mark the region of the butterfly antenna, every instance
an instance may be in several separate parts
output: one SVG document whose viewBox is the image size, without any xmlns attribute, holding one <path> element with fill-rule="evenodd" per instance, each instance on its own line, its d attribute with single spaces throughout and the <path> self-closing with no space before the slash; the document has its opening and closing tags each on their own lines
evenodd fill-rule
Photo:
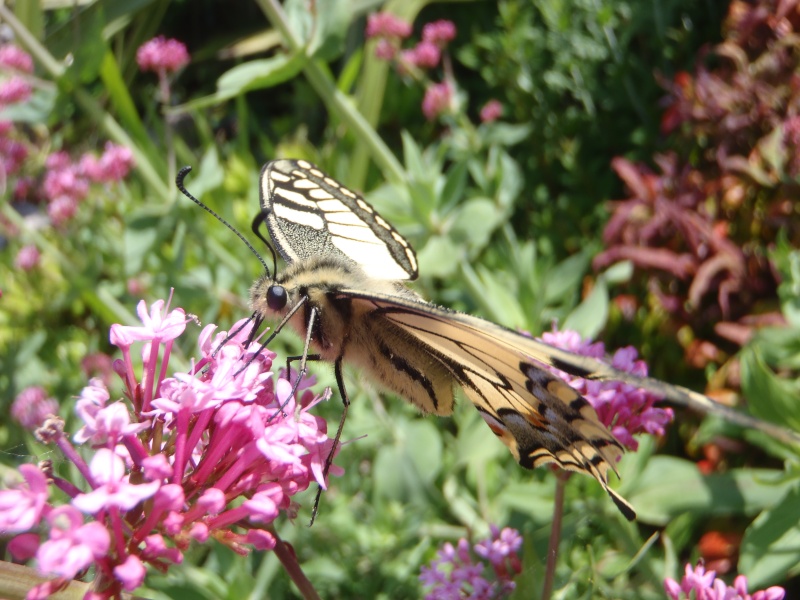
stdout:
<svg viewBox="0 0 800 600">
<path fill-rule="evenodd" d="M 224 219 L 217 213 L 187 191 L 184 185 L 185 178 L 193 168 L 189 166 L 184 166 L 178 173 L 176 177 L 176 186 L 183 194 L 209 213 L 234 233 L 249 249 L 260 261 L 268 275 L 270 273 L 266 262 L 247 239 L 235 228 Z M 270 249 L 274 257 L 274 253 L 270 245 Z"/>
<path fill-rule="evenodd" d="M 264 222 L 267 216 L 267 212 L 262 209 L 256 216 L 253 221 L 251 227 L 255 235 L 267 246 L 271 253 L 273 258 L 273 273 L 277 273 L 277 256 L 271 243 L 261 234 L 260 229 L 261 224 Z"/>
</svg>

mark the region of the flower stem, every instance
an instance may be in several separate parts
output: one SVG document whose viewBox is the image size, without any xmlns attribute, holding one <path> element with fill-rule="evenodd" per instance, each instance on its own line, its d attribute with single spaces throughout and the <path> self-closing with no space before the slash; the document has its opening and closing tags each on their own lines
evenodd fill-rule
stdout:
<svg viewBox="0 0 800 600">
<path fill-rule="evenodd" d="M 558 552 L 558 548 L 560 540 L 564 508 L 565 489 L 566 483 L 569 478 L 569 473 L 558 472 L 556 479 L 556 486 L 554 502 L 554 510 L 550 536 L 548 546 L 544 580 L 543 588 L 541 596 L 542 600 L 549 600 L 553 589 Z"/>
<path fill-rule="evenodd" d="M 283 542 L 274 529 L 270 530 L 276 540 L 276 545 L 273 551 L 282 563 L 287 573 L 294 582 L 300 592 L 305 600 L 321 600 L 318 594 L 310 581 L 305 575 L 301 568 L 296 555 L 292 546 Z"/>
</svg>

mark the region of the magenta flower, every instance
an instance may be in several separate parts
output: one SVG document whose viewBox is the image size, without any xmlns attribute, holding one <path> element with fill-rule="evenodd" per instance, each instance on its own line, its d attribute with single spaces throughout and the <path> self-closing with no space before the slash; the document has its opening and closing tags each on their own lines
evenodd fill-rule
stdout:
<svg viewBox="0 0 800 600">
<path fill-rule="evenodd" d="M 12 489 L 0 491 L 0 534 L 15 533 L 27 531 L 37 526 L 41 518 L 46 512 L 46 504 L 48 497 L 47 479 L 40 469 L 33 465 L 26 464 L 19 466 L 19 471 L 24 481 Z"/>
<path fill-rule="evenodd" d="M 33 430 L 42 425 L 47 417 L 53 415 L 58 415 L 58 402 L 54 399 L 48 396 L 45 390 L 38 386 L 33 386 L 25 389 L 17 395 L 13 402 L 10 410 L 12 417 L 28 430 Z M 36 256 L 30 259 L 38 263 L 38 250 L 32 247 L 36 252 Z"/>
<path fill-rule="evenodd" d="M 32 87 L 26 80 L 18 76 L 14 76 L 0 83 L 0 106 L 19 103 L 27 101 L 30 97 L 32 93 Z"/>
<path fill-rule="evenodd" d="M 672 421 L 674 414 L 672 408 L 658 408 L 653 405 L 661 398 L 630 385 L 612 381 L 590 381 L 573 376 L 556 369 L 550 369 L 574 388 L 592 404 L 602 422 L 623 445 L 632 450 L 638 449 L 638 443 L 632 436 L 638 433 L 647 433 L 653 435 L 663 435 L 665 426 Z M 577 332 L 566 330 L 560 332 L 555 330 L 543 334 L 541 340 L 548 344 L 574 353 L 592 357 L 601 360 L 605 360 L 605 348 L 602 342 L 593 343 L 583 340 Z M 645 362 L 637 359 L 639 353 L 632 347 L 626 347 L 616 351 L 610 362 L 616 369 L 642 376 L 647 376 L 647 366 Z"/>
<path fill-rule="evenodd" d="M 41 255 L 37 247 L 31 244 L 22 247 L 18 252 L 15 258 L 14 263 L 15 267 L 23 271 L 31 271 L 39 265 Z M 12 404 L 12 415 L 14 410 Z"/>
<path fill-rule="evenodd" d="M 61 506 L 52 510 L 47 517 L 50 527 L 50 538 L 39 547 L 36 556 L 38 563 L 38 570 L 44 575 L 56 575 L 70 580 L 106 554 L 110 546 L 110 535 L 104 526 L 97 522 L 84 524 L 82 515 L 72 506 Z"/>
<path fill-rule="evenodd" d="M 466 539 L 460 539 L 456 547 L 449 543 L 445 543 L 429 566 L 423 566 L 419 578 L 423 585 L 429 588 L 425 600 L 445 600 L 465 598 L 486 599 L 499 599 L 509 597 L 515 588 L 513 577 L 521 573 L 522 565 L 517 553 L 522 543 L 522 538 L 516 530 L 505 528 L 501 531 L 492 524 L 490 537 L 477 543 L 471 548 Z M 488 559 L 489 565 L 474 557 Z"/>
<path fill-rule="evenodd" d="M 411 24 L 390 13 L 384 12 L 380 12 L 368 15 L 366 30 L 366 38 L 373 38 L 379 37 L 388 38 L 396 38 L 403 39 L 410 36 L 412 29 Z"/>
<path fill-rule="evenodd" d="M 94 182 L 115 182 L 120 181 L 126 177 L 134 164 L 133 155 L 130 149 L 126 147 L 107 142 L 105 147 L 105 151 L 99 159 L 90 154 L 85 154 L 80 161 L 80 168 L 83 174 Z"/>
<path fill-rule="evenodd" d="M 480 120 L 485 123 L 493 122 L 502 116 L 503 112 L 503 105 L 497 100 L 494 99 L 487 102 L 480 110 Z"/>
<path fill-rule="evenodd" d="M 228 341 L 224 331 L 214 336 L 215 326 L 207 326 L 199 337 L 200 357 L 190 372 L 167 377 L 171 345 L 190 321 L 181 309 L 170 310 L 163 300 L 148 307 L 141 302 L 138 311 L 142 327 L 112 326 L 111 340 L 120 347 L 124 359 L 116 361 L 114 371 L 122 377 L 130 403 L 112 400 L 102 380 L 93 378 L 77 400 L 76 413 L 83 425 L 73 439 L 92 455 L 87 463 L 63 432 L 63 422 L 52 418 L 36 434 L 44 443 L 54 443 L 85 480 L 77 486 L 48 471 L 47 477 L 30 464 L 20 469 L 28 484 L 0 493 L 0 523 L 7 532 L 22 533 L 8 544 L 21 560 L 35 553 L 41 572 L 69 579 L 92 563 L 105 586 L 102 599 L 132 590 L 142 583 L 148 564 L 162 570 L 181 562 L 188 545 L 214 539 L 245 555 L 251 548 L 272 549 L 277 542 L 269 527 L 283 513 L 293 516 L 297 509 L 292 497 L 315 483 L 326 484 L 323 470 L 333 442 L 326 435 L 326 422 L 307 413 L 318 400 L 303 384 L 301 398 L 291 397 L 291 386 L 286 380 L 272 381 L 272 353 L 247 344 L 248 326 Z M 48 479 L 66 495 L 72 504 L 58 507 L 47 502 Z M 52 589 L 43 585 L 30 592 L 29 597 L 45 597 Z M 133 344 L 142 344 L 140 368 L 134 360 Z M 39 535 L 23 531 L 40 531 L 45 540 L 37 547 Z M 49 526 L 36 528 L 44 515 Z M 79 511 L 87 514 L 85 525 Z"/>
<path fill-rule="evenodd" d="M 426 90 L 422 105 L 422 111 L 426 118 L 431 121 L 437 118 L 437 117 L 450 111 L 452 107 L 453 93 L 452 86 L 446 82 L 430 85 Z"/>
<path fill-rule="evenodd" d="M 163 36 L 158 36 L 141 45 L 136 54 L 137 63 L 142 71 L 149 71 L 165 73 L 174 73 L 188 64 L 190 59 L 186 46 L 181 42 L 175 39 L 167 39 Z"/>
<path fill-rule="evenodd" d="M 422 69 L 433 68 L 437 66 L 441 58 L 441 50 L 437 45 L 431 42 L 421 41 L 414 49 L 401 52 L 401 60 Z"/>
<path fill-rule="evenodd" d="M 3 169 L 7 175 L 16 173 L 28 157 L 28 148 L 23 144 L 16 140 L 8 138 L 0 138 L 0 160 Z"/>
<path fill-rule="evenodd" d="M 47 214 L 54 226 L 58 226 L 62 225 L 73 218 L 77 211 L 78 203 L 74 198 L 67 196 L 59 196 L 52 200 L 47 207 Z"/>
<path fill-rule="evenodd" d="M 423 40 L 436 45 L 442 47 L 454 39 L 456 35 L 456 28 L 454 22 L 447 20 L 439 20 L 434 22 L 428 23 L 423 27 L 422 36 Z"/>
<path fill-rule="evenodd" d="M 65 196 L 76 201 L 82 201 L 88 194 L 89 188 L 89 184 L 78 167 L 70 164 L 66 167 L 58 169 L 48 169 L 43 185 L 43 190 L 46 198 L 51 201 Z M 60 156 L 55 156 L 54 163 L 61 163 Z"/>
<path fill-rule="evenodd" d="M 664 579 L 664 585 L 667 596 L 672 600 L 690 600 L 693 591 L 695 600 L 782 600 L 785 596 L 785 590 L 777 585 L 762 591 L 758 591 L 751 594 L 747 591 L 748 586 L 746 577 L 742 575 L 737 576 L 732 587 L 728 587 L 722 579 L 717 579 L 715 571 L 706 571 L 701 561 L 697 566 L 693 567 L 691 563 L 686 563 L 684 576 L 680 583 L 670 578 Z"/>
<path fill-rule="evenodd" d="M 33 70 L 33 61 L 30 55 L 14 44 L 5 44 L 0 47 L 0 66 L 30 74 Z"/>
</svg>

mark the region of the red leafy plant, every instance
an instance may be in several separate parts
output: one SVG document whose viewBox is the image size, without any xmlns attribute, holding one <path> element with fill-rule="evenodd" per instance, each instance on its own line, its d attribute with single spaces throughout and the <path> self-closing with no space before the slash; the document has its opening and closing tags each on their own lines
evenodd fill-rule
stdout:
<svg viewBox="0 0 800 600">
<path fill-rule="evenodd" d="M 595 258 L 594 267 L 600 269 L 620 260 L 630 260 L 676 329 L 689 327 L 687 358 L 695 367 L 725 359 L 724 348 L 735 350 L 749 339 L 754 327 L 783 322 L 776 308 L 776 271 L 766 255 L 778 232 L 783 230 L 792 244 L 800 243 L 800 222 L 796 217 L 800 163 L 800 49 L 798 0 L 764 0 L 756 3 L 732 2 L 726 22 L 724 42 L 700 55 L 694 76 L 681 72 L 667 85 L 669 106 L 662 118 L 662 130 L 669 135 L 675 150 L 655 157 L 658 172 L 619 157 L 611 164 L 631 192 L 631 197 L 611 203 L 613 213 L 603 233 L 607 249 Z"/>
</svg>

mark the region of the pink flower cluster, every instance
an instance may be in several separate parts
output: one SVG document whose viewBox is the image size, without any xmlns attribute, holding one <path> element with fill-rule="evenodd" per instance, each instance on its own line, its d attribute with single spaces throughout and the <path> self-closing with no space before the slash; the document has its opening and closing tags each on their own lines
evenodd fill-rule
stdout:
<svg viewBox="0 0 800 600">
<path fill-rule="evenodd" d="M 591 402 L 603 424 L 607 426 L 620 443 L 632 450 L 638 449 L 638 442 L 633 438 L 634 434 L 643 432 L 653 435 L 663 435 L 665 426 L 672 421 L 674 414 L 672 408 L 658 408 L 653 405 L 661 398 L 630 385 L 611 381 L 591 381 L 575 377 L 556 369 L 550 369 Z M 568 330 L 560 331 L 555 330 L 551 332 L 545 332 L 541 338 L 545 343 L 574 353 L 606 361 L 604 344 L 600 342 L 592 343 L 582 339 L 577 332 Z M 647 366 L 645 362 L 637 359 L 638 354 L 634 347 L 626 347 L 616 351 L 609 362 L 614 368 L 641 376 L 647 376 Z"/>
<path fill-rule="evenodd" d="M 199 336 L 201 357 L 191 371 L 166 377 L 173 344 L 190 320 L 181 309 L 169 310 L 160 299 L 149 310 L 142 301 L 137 310 L 143 326 L 112 325 L 110 340 L 121 349 L 123 359 L 115 361 L 114 370 L 123 380 L 128 401 L 112 401 L 105 385 L 98 379 L 91 380 L 76 402 L 76 413 L 83 425 L 70 442 L 60 419 L 50 418 L 36 433 L 41 441 L 55 444 L 86 481 L 79 486 L 59 477 L 47 466 L 21 465 L 20 483 L 0 493 L 0 532 L 20 534 L 8 543 L 11 554 L 18 562 L 35 558 L 40 573 L 59 577 L 29 591 L 28 598 L 41 598 L 94 564 L 95 571 L 94 600 L 116 597 L 143 584 L 147 565 L 162 571 L 183 560 L 183 553 L 193 541 L 203 543 L 212 538 L 241 554 L 274 548 L 276 540 L 268 527 L 282 511 L 291 517 L 298 511 L 291 497 L 315 482 L 324 487 L 323 467 L 332 447 L 323 419 L 310 415 L 309 409 L 321 400 L 306 389 L 297 401 L 286 379 L 273 380 L 271 369 L 274 355 L 254 343 L 246 347 L 249 327 L 244 327 L 229 339 L 209 324 Z M 132 353 L 133 344 L 141 344 L 143 373 L 137 376 Z M 69 497 L 69 504 L 57 506 L 49 491 L 52 484 Z M 83 444 L 91 458 L 87 462 L 74 444 Z"/>
<path fill-rule="evenodd" d="M 24 427 L 29 430 L 33 430 L 43 425 L 46 419 L 51 416 L 57 416 L 59 407 L 56 400 L 48 396 L 45 390 L 39 386 L 33 386 L 25 389 L 17 395 L 11 406 L 11 416 Z M 30 246 L 37 254 L 38 261 L 38 250 L 34 247 Z"/>
<path fill-rule="evenodd" d="M 2 44 L 0 48 L 0 75 L 3 75 L 0 85 L 0 107 L 25 102 L 30 98 L 33 89 L 26 76 L 33 72 L 33 62 L 30 55 L 18 47 L 12 44 Z"/>
<path fill-rule="evenodd" d="M 87 197 L 91 183 L 108 183 L 120 181 L 128 175 L 133 165 L 133 156 L 130 149 L 107 142 L 103 154 L 98 158 L 91 154 L 84 154 L 78 162 L 74 164 L 66 152 L 61 151 L 50 155 L 46 161 L 47 173 L 42 184 L 42 192 L 48 203 L 48 215 L 54 225 L 60 225 L 71 219 L 76 213 L 79 203 Z"/>
<path fill-rule="evenodd" d="M 746 577 L 742 575 L 736 577 L 733 587 L 727 586 L 725 582 L 716 578 L 715 571 L 705 571 L 704 565 L 700 564 L 693 568 L 690 563 L 685 566 L 685 574 L 680 584 L 671 578 L 665 579 L 664 584 L 667 595 L 671 600 L 690 600 L 690 594 L 694 591 L 694 600 L 782 600 L 785 596 L 785 590 L 777 585 L 762 591 L 757 591 L 752 594 L 748 593 L 748 586 Z"/>
<path fill-rule="evenodd" d="M 136 57 L 139 68 L 143 71 L 152 71 L 158 73 L 174 73 L 188 64 L 190 59 L 186 46 L 181 42 L 175 39 L 167 39 L 163 36 L 158 36 L 143 44 L 137 51 Z"/>
<path fill-rule="evenodd" d="M 422 40 L 412 48 L 398 52 L 401 41 L 411 35 L 411 25 L 389 13 L 375 13 L 368 17 L 366 32 L 367 38 L 378 38 L 375 50 L 376 56 L 384 60 L 397 60 L 395 66 L 399 72 L 422 81 L 424 77 L 419 70 L 433 69 L 439 65 L 447 45 L 456 37 L 456 28 L 453 22 L 446 20 L 441 20 L 424 24 L 422 31 Z M 446 81 L 441 83 L 426 83 L 426 91 L 422 106 L 422 110 L 428 120 L 432 120 L 452 109 L 454 91 L 452 83 Z"/>
<path fill-rule="evenodd" d="M 423 585 L 429 588 L 425 598 L 429 600 L 448 600 L 462 598 L 471 598 L 483 600 L 498 599 L 508 597 L 516 587 L 513 578 L 521 572 L 522 565 L 517 553 L 522 543 L 522 538 L 516 530 L 509 528 L 500 530 L 492 524 L 490 537 L 475 544 L 471 549 L 467 539 L 461 538 L 456 547 L 449 543 L 445 543 L 429 566 L 423 566 L 419 578 Z"/>
</svg>

